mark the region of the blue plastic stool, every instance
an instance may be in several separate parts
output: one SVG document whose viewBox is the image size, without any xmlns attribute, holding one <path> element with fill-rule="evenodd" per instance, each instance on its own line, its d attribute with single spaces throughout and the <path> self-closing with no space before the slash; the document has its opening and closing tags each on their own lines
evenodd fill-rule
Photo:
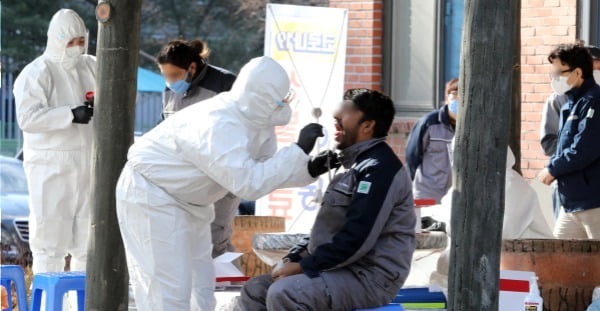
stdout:
<svg viewBox="0 0 600 311">
<path fill-rule="evenodd" d="M 46 311 L 63 311 L 63 299 L 65 294 L 70 291 L 77 291 L 78 311 L 84 311 L 85 287 L 85 272 L 61 272 L 59 273 L 44 273 L 36 274 L 33 281 L 32 292 L 31 311 L 40 311 L 41 305 L 42 292 L 46 292 Z"/>
<path fill-rule="evenodd" d="M 404 311 L 404 308 L 399 304 L 388 304 L 388 305 L 376 308 L 366 309 L 356 309 L 353 311 Z"/>
<path fill-rule="evenodd" d="M 7 292 L 9 299 L 9 308 L 4 310 L 12 310 L 12 299 L 11 290 L 12 292 L 11 282 L 14 282 L 16 286 L 17 296 L 17 300 L 19 310 L 28 310 L 27 301 L 27 297 L 25 281 L 24 276 L 24 272 L 22 267 L 18 265 L 1 265 L 0 276 L 0 283 L 6 287 Z"/>
</svg>

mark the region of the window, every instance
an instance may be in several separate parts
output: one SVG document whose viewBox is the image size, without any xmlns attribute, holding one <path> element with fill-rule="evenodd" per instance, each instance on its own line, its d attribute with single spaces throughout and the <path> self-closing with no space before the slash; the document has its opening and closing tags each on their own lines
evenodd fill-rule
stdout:
<svg viewBox="0 0 600 311">
<path fill-rule="evenodd" d="M 461 44 L 464 12 L 464 0 L 445 0 L 444 17 L 444 35 L 443 39 L 444 49 L 443 61 L 444 74 L 441 83 L 444 87 L 445 82 L 458 77 L 459 73 Z M 439 100 L 444 100 L 444 89 L 441 90 L 442 95 Z"/>
<path fill-rule="evenodd" d="M 444 88 L 446 81 L 458 76 L 460 60 L 460 55 L 464 6 L 464 0 L 413 0 L 393 1 L 384 1 L 384 90 L 391 96 L 395 103 L 397 112 L 405 116 L 419 116 L 441 106 L 444 100 Z"/>
<path fill-rule="evenodd" d="M 587 46 L 588 45 L 600 46 L 600 0 L 579 0 L 578 3 L 578 38 L 584 40 Z"/>
</svg>

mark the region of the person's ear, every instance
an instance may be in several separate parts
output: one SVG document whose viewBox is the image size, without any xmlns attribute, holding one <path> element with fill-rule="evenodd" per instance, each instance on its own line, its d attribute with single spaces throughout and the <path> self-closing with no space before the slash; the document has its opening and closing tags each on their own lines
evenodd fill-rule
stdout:
<svg viewBox="0 0 600 311">
<path fill-rule="evenodd" d="M 575 71 L 576 77 L 579 79 L 583 79 L 583 72 L 581 68 L 577 67 L 574 71 Z"/>
<path fill-rule="evenodd" d="M 197 68 L 197 64 L 196 62 L 192 62 L 189 68 L 189 72 L 190 72 L 192 76 L 195 76 Z"/>
<path fill-rule="evenodd" d="M 370 135 L 368 134 L 372 135 L 374 133 L 374 129 L 376 122 L 375 120 L 368 120 L 363 122 L 362 130 L 363 134 Z"/>
</svg>

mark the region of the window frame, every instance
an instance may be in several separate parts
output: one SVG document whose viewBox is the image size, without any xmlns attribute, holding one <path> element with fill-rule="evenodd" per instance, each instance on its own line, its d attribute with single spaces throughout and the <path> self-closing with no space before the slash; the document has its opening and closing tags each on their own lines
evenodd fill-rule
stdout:
<svg viewBox="0 0 600 311">
<path fill-rule="evenodd" d="M 434 39 L 434 43 L 432 47 L 435 51 L 433 69 L 433 86 L 432 95 L 430 99 L 432 105 L 426 106 L 403 106 L 396 103 L 396 112 L 398 116 L 409 117 L 419 117 L 424 114 L 440 108 L 443 104 L 445 94 L 444 67 L 445 43 L 444 19 L 446 7 L 445 1 L 431 0 L 435 2 Z M 383 0 L 383 52 L 382 85 L 384 92 L 393 97 L 394 92 L 394 78 L 392 74 L 393 56 L 397 54 L 394 50 L 393 40 L 397 35 L 393 21 L 395 17 L 394 5 L 397 5 L 398 1 L 390 0 Z"/>
<path fill-rule="evenodd" d="M 577 38 L 583 40 L 586 45 L 600 46 L 600 0 L 577 0 Z"/>
</svg>

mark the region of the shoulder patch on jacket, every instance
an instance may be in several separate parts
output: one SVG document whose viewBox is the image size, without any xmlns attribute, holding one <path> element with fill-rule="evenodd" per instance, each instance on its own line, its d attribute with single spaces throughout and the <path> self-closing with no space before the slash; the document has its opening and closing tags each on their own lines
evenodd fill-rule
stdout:
<svg viewBox="0 0 600 311">
<path fill-rule="evenodd" d="M 586 117 L 589 119 L 593 118 L 595 111 L 593 108 L 589 108 L 588 112 Z"/>
<path fill-rule="evenodd" d="M 357 191 L 358 193 L 367 194 L 370 192 L 371 184 L 371 182 L 363 181 L 361 181 L 358 186 Z"/>
</svg>

